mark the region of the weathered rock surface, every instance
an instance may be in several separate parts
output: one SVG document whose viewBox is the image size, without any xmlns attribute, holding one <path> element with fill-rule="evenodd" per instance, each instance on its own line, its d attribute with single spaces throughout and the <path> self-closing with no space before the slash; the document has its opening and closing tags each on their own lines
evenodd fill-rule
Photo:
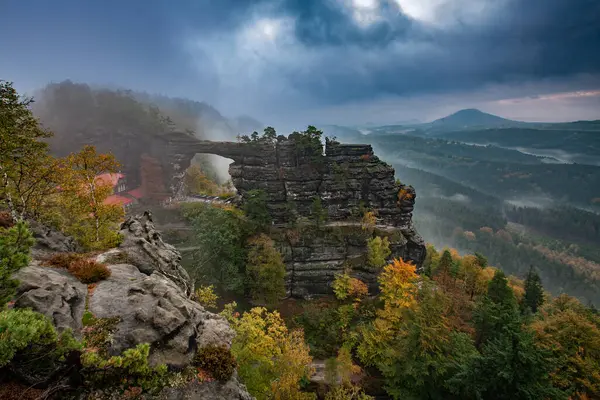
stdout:
<svg viewBox="0 0 600 400">
<path fill-rule="evenodd" d="M 207 311 L 189 297 L 193 286 L 179 264 L 180 254 L 171 246 L 163 242 L 155 228 L 149 214 L 128 219 L 123 225 L 124 241 L 121 248 L 96 256 L 97 261 L 108 262 L 111 273 L 110 277 L 89 288 L 64 270 L 44 266 L 37 260 L 14 275 L 20 282 L 14 306 L 18 308 L 31 308 L 49 317 L 60 332 L 71 328 L 77 337 L 82 338 L 82 319 L 86 309 L 98 318 L 119 318 L 108 349 L 110 354 L 116 355 L 141 343 L 151 344 L 150 360 L 151 364 L 165 364 L 179 369 L 189 365 L 196 350 L 211 344 L 230 346 L 234 333 L 225 318 Z M 244 386 L 239 383 L 235 376 L 224 384 L 215 382 L 189 385 L 185 387 L 165 389 L 159 399 L 251 399 Z M 117 253 L 123 253 L 117 259 L 124 260 L 122 264 L 109 264 Z"/>
<path fill-rule="evenodd" d="M 377 211 L 377 224 L 386 235 L 393 239 L 391 258 L 400 257 L 414 262 L 419 270 L 425 257 L 425 243 L 413 226 L 412 217 L 416 194 L 413 188 L 396 182 L 394 169 L 376 157 L 370 145 L 353 144 L 349 145 L 327 140 L 324 156 L 321 149 L 314 148 L 307 153 L 305 146 L 301 150 L 293 138 L 278 137 L 275 143 L 261 141 L 249 143 L 218 142 L 202 141 L 184 134 L 169 134 L 165 139 L 168 149 L 171 176 L 180 177 L 196 153 L 213 153 L 232 159 L 229 170 L 233 183 L 243 198 L 253 189 L 263 189 L 267 195 L 267 206 L 276 226 L 287 226 L 296 216 L 311 216 L 314 199 L 318 197 L 327 213 L 329 226 L 320 235 L 312 232 L 305 236 L 301 234 L 300 242 L 296 244 L 285 240 L 282 234 L 273 238 L 278 242 L 286 262 L 288 277 L 288 293 L 295 297 L 306 297 L 312 294 L 330 293 L 334 275 L 345 268 L 358 255 L 366 253 L 366 236 L 357 241 L 355 233 L 361 231 L 358 221 L 363 208 Z M 375 286 L 377 271 L 368 271 L 356 261 L 351 263 L 354 274 Z M 350 237 L 331 237 L 331 228 L 337 224 L 345 227 Z"/>
<path fill-rule="evenodd" d="M 81 283 L 66 271 L 53 268 L 39 266 L 34 263 L 18 272 L 15 276 L 20 282 L 16 297 L 15 308 L 30 308 L 43 314 L 52 320 L 55 326 L 61 331 L 65 329 L 72 329 L 77 337 L 81 337 L 82 320 L 87 292 L 87 286 Z"/>
<path fill-rule="evenodd" d="M 179 367 L 189 364 L 196 348 L 212 344 L 229 346 L 234 334 L 224 318 L 206 311 L 197 303 L 186 297 L 178 286 L 158 272 L 147 275 L 139 271 L 135 266 L 127 264 L 110 265 L 112 275 L 107 279 L 99 282 L 89 298 L 89 310 L 98 318 L 120 317 L 121 321 L 117 325 L 110 349 L 110 353 L 117 354 L 140 343 L 151 343 L 151 359 L 152 363 L 162 363 Z"/>
<path fill-rule="evenodd" d="M 193 382 L 182 388 L 165 388 L 156 398 L 156 400 L 244 400 L 251 400 L 254 398 L 249 395 L 244 386 L 241 386 L 236 377 L 234 377 L 224 385 L 216 382 L 198 384 L 197 382 Z"/>
<path fill-rule="evenodd" d="M 155 229 L 150 212 L 145 212 L 142 216 L 130 217 L 122 224 L 120 232 L 123 237 L 123 241 L 119 246 L 122 252 L 126 254 L 128 263 L 135 265 L 139 271 L 150 276 L 153 272 L 158 272 L 168 278 L 181 288 L 187 297 L 194 292 L 194 285 L 187 272 L 181 265 L 181 256 L 175 247 L 163 241 L 160 232 Z"/>
<path fill-rule="evenodd" d="M 51 228 L 34 220 L 28 220 L 29 227 L 36 241 L 34 249 L 34 254 L 41 254 L 49 252 L 75 252 L 78 250 L 78 246 L 76 242 L 73 238 Z"/>
</svg>

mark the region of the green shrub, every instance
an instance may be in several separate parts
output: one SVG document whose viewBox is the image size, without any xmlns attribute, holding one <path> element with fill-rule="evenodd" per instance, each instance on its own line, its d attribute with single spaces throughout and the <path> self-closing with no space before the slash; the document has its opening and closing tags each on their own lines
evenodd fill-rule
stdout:
<svg viewBox="0 0 600 400">
<path fill-rule="evenodd" d="M 11 300 L 15 293 L 15 290 L 18 286 L 18 280 L 12 279 L 12 275 L 22 268 L 28 265 L 29 261 L 29 252 L 34 243 L 34 239 L 24 222 L 18 222 L 16 225 L 9 228 L 0 228 L 0 311 L 7 302 Z"/>
<path fill-rule="evenodd" d="M 69 272 L 83 283 L 88 284 L 95 283 L 107 278 L 111 275 L 111 271 L 105 264 L 99 263 L 93 260 L 80 259 L 70 263 L 68 270 Z"/>
<path fill-rule="evenodd" d="M 235 358 L 227 347 L 223 346 L 210 345 L 198 350 L 194 358 L 193 363 L 194 365 L 203 369 L 211 374 L 216 379 L 223 382 L 229 380 L 235 370 L 236 364 Z"/>
<path fill-rule="evenodd" d="M 140 387 L 144 392 L 156 393 L 169 384 L 169 374 L 166 365 L 163 364 L 155 367 L 150 366 L 148 360 L 151 346 L 147 343 L 137 345 L 135 348 L 125 350 L 120 356 L 114 356 L 106 358 L 94 351 L 87 351 L 82 355 L 81 360 L 84 367 L 87 372 L 85 376 L 87 383 L 95 387 L 116 387 L 121 386 L 123 390 L 133 387 Z"/>
<path fill-rule="evenodd" d="M 73 337 L 70 331 L 65 331 L 59 336 L 49 318 L 41 314 L 28 309 L 13 309 L 0 312 L 0 367 L 7 365 L 12 361 L 16 354 L 24 352 L 36 353 L 36 364 L 42 364 L 47 359 L 58 359 L 69 351 L 80 347 Z"/>
</svg>

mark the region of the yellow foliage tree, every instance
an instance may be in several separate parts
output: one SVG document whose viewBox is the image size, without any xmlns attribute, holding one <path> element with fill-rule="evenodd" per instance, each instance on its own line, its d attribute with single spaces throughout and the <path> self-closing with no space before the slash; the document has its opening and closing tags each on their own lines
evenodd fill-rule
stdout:
<svg viewBox="0 0 600 400">
<path fill-rule="evenodd" d="M 315 399 L 313 395 L 300 391 L 300 379 L 309 377 L 314 371 L 311 366 L 312 358 L 309 354 L 309 348 L 304 339 L 303 330 L 294 330 L 290 332 L 278 312 L 268 312 L 265 308 L 259 307 L 254 308 L 240 316 L 233 312 L 234 304 L 225 308 L 224 314 L 237 334 L 230 349 L 238 361 L 238 374 L 247 387 L 250 393 L 258 399 L 305 400 Z"/>
<path fill-rule="evenodd" d="M 381 293 L 381 298 L 384 302 L 383 317 L 395 319 L 398 315 L 397 311 L 406 308 L 414 306 L 416 293 L 416 287 L 415 283 L 417 278 L 416 269 L 415 265 L 409 262 L 406 262 L 401 259 L 394 259 L 392 263 L 386 266 L 380 276 L 379 281 Z"/>
<path fill-rule="evenodd" d="M 376 215 L 374 211 L 368 211 L 364 213 L 364 214 L 361 222 L 362 230 L 372 233 L 373 232 L 376 225 L 377 219 Z"/>
<path fill-rule="evenodd" d="M 184 177 L 184 183 L 186 187 L 189 194 L 217 195 L 219 190 L 218 185 L 207 177 L 202 170 L 198 165 L 191 165 L 186 171 Z"/>
<path fill-rule="evenodd" d="M 94 146 L 85 146 L 80 152 L 69 155 L 65 160 L 60 172 L 61 203 L 64 210 L 64 230 L 75 237 L 85 247 L 91 249 L 101 249 L 111 247 L 117 244 L 119 236 L 116 230 L 117 224 L 122 220 L 124 213 L 122 206 L 113 204 L 104 204 L 105 199 L 112 194 L 112 183 L 97 179 L 98 175 L 105 173 L 116 173 L 119 168 L 119 164 L 112 154 L 98 154 Z"/>
<path fill-rule="evenodd" d="M 196 289 L 195 293 L 198 301 L 203 307 L 215 309 L 217 305 L 218 296 L 215 294 L 213 284 L 208 286 L 201 286 Z"/>
<path fill-rule="evenodd" d="M 572 394 L 572 399 L 590 399 L 600 397 L 600 316 L 593 314 L 576 299 L 563 294 L 544 306 L 539 315 L 537 320 L 532 323 L 532 328 L 536 334 L 538 345 L 554 353 L 557 361 L 555 369 L 550 375 L 554 386 Z"/>
<path fill-rule="evenodd" d="M 378 311 L 377 317 L 372 324 L 361 330 L 361 340 L 357 349 L 360 359 L 367 365 L 373 365 L 377 363 L 392 361 L 388 343 L 397 336 L 400 323 L 406 311 L 415 307 L 417 303 L 416 298 L 418 288 L 416 284 L 418 277 L 415 266 L 400 259 L 394 259 L 392 263 L 385 267 L 379 278 L 380 290 L 380 296 L 384 303 L 383 309 Z"/>
</svg>

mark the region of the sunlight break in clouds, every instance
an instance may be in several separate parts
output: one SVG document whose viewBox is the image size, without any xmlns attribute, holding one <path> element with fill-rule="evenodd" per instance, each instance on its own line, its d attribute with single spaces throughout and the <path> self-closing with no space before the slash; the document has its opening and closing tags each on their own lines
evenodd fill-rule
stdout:
<svg viewBox="0 0 600 400">
<path fill-rule="evenodd" d="M 402 12 L 411 18 L 426 23 L 440 25 L 469 22 L 470 23 L 480 21 L 490 14 L 492 7 L 498 7 L 503 5 L 507 0 L 395 0 Z"/>
<path fill-rule="evenodd" d="M 499 100 L 498 103 L 501 104 L 509 104 L 550 100 L 550 101 L 554 100 L 573 99 L 589 97 L 596 97 L 600 96 L 600 90 L 589 90 L 587 91 L 579 91 L 556 93 L 546 95 L 517 98 Z"/>
<path fill-rule="evenodd" d="M 379 6 L 380 8 L 379 0 L 343 0 L 344 6 L 350 9 L 352 16 L 354 20 L 359 26 L 364 28 L 376 22 L 381 20 L 381 16 L 379 12 Z"/>
</svg>

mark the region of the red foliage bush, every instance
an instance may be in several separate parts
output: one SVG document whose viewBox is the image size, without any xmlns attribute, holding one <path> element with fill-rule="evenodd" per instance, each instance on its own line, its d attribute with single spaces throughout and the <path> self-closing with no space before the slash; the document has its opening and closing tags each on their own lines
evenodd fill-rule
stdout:
<svg viewBox="0 0 600 400">
<path fill-rule="evenodd" d="M 0 211 L 0 228 L 9 228 L 13 226 L 14 222 L 12 217 L 10 213 L 6 211 Z"/>
<path fill-rule="evenodd" d="M 79 260 L 81 260 L 85 257 L 83 255 L 75 253 L 58 253 L 51 256 L 45 260 L 45 264 L 51 266 L 59 268 L 68 269 L 71 264 L 72 263 Z"/>
<path fill-rule="evenodd" d="M 105 264 L 99 263 L 93 260 L 82 259 L 71 262 L 68 268 L 69 272 L 83 283 L 88 284 L 95 283 L 107 278 L 111 275 L 111 271 Z"/>
</svg>

